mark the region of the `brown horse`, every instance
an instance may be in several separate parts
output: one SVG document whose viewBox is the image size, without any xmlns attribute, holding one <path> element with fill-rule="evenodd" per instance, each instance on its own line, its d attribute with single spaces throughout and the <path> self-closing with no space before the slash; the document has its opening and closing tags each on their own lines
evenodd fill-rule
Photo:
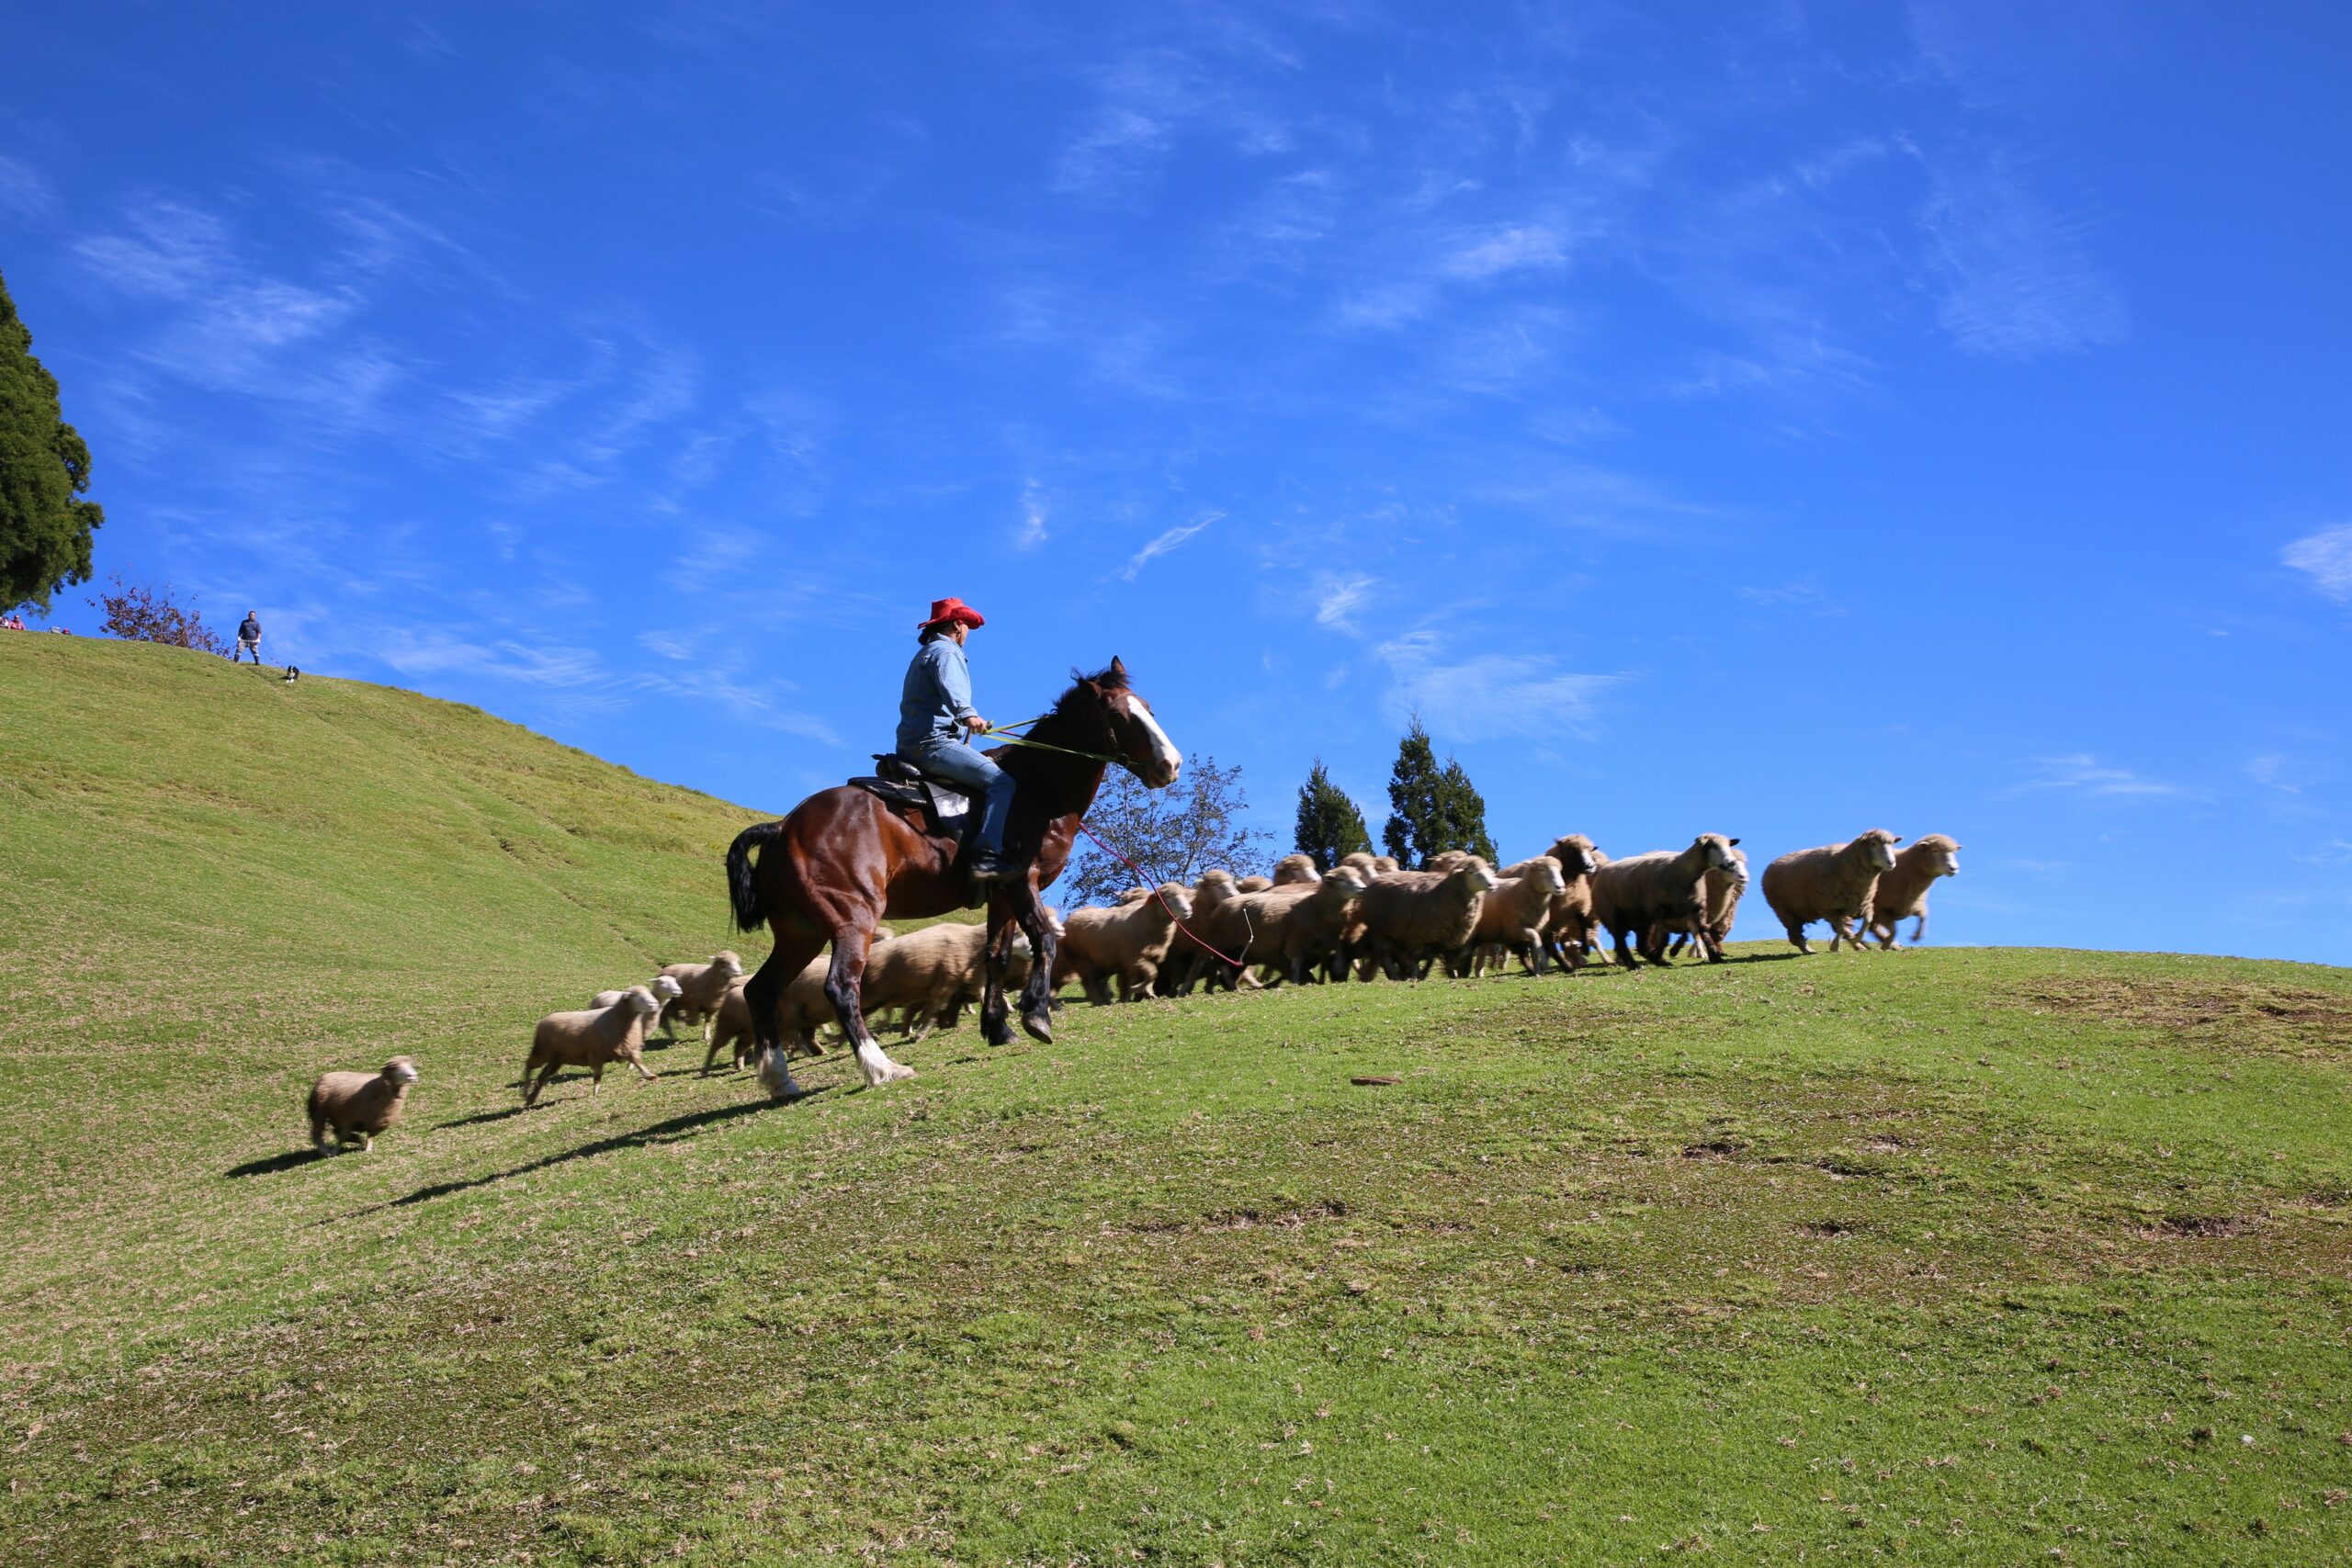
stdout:
<svg viewBox="0 0 2352 1568">
<path fill-rule="evenodd" d="M 873 934 L 883 919 L 935 917 L 969 905 L 973 886 L 956 840 L 926 833 L 916 808 L 894 806 L 856 786 L 843 784 L 812 795 L 781 821 L 756 825 L 739 834 L 727 854 L 727 870 L 736 921 L 747 932 L 770 924 L 775 937 L 771 955 L 744 987 L 761 1077 L 776 1099 L 799 1097 L 775 1021 L 783 989 L 831 942 L 833 951 L 824 988 L 870 1087 L 913 1075 L 885 1054 L 864 1023 L 860 987 Z M 1050 994 L 1056 940 L 1040 896 L 1066 866 L 1080 821 L 1094 799 L 1109 762 L 1124 765 L 1149 788 L 1165 787 L 1179 774 L 1180 755 L 1115 657 L 1106 670 L 1077 680 L 1021 743 L 988 753 L 1017 782 L 1003 843 L 1007 860 L 1028 873 L 993 884 L 988 906 L 987 981 L 980 1022 L 989 1044 L 1012 1041 L 1002 985 L 1012 924 L 1027 935 L 1034 957 L 1021 1008 L 1023 1028 L 1040 1042 L 1051 1042 Z"/>
</svg>

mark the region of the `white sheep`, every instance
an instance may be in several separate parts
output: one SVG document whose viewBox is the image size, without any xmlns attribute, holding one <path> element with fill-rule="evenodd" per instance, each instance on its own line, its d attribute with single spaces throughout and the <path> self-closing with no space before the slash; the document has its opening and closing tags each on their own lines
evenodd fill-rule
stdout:
<svg viewBox="0 0 2352 1568">
<path fill-rule="evenodd" d="M 1850 949 L 1860 947 L 1859 934 L 1848 922 L 1856 920 L 1865 931 L 1874 919 L 1873 896 L 1880 876 L 1895 863 L 1894 847 L 1902 839 L 1884 829 L 1868 830 L 1850 841 L 1794 852 L 1781 856 L 1767 867 L 1760 883 L 1764 897 L 1785 928 L 1789 941 L 1802 953 L 1812 953 L 1804 930 L 1813 920 L 1826 921 L 1833 931 L 1831 952 L 1842 942 Z"/>
<path fill-rule="evenodd" d="M 670 974 L 662 973 L 645 984 L 659 1002 L 666 1003 L 683 996 L 683 987 L 678 980 Z M 594 995 L 588 1005 L 592 1009 L 608 1008 L 620 1000 L 626 993 L 625 987 L 603 990 Z"/>
<path fill-rule="evenodd" d="M 1532 975 L 1544 973 L 1548 944 L 1544 932 L 1555 902 L 1567 889 L 1560 863 L 1547 855 L 1519 863 L 1498 874 L 1496 886 L 1485 897 L 1475 926 L 1462 946 L 1449 958 L 1449 970 L 1458 977 L 1484 971 L 1489 954 L 1516 955 Z M 1508 965 L 1498 961 L 1492 965 L 1498 972 Z"/>
<path fill-rule="evenodd" d="M 1634 945 L 1637 942 L 1647 947 L 1654 927 L 1704 920 L 1703 880 L 1707 871 L 1735 866 L 1734 850 L 1740 840 L 1715 833 L 1702 833 L 1683 852 L 1655 852 L 1601 863 L 1591 874 L 1592 920 L 1613 934 L 1619 962 L 1628 968 L 1638 967 L 1641 956 L 1664 964 L 1664 954 L 1634 953 Z"/>
<path fill-rule="evenodd" d="M 1394 979 L 1418 978 L 1430 960 L 1460 948 L 1475 928 L 1487 893 L 1496 886 L 1496 876 L 1484 860 L 1473 855 L 1451 871 L 1401 872 L 1384 875 L 1364 888 L 1357 908 L 1367 932 L 1365 942 L 1374 961 Z"/>
<path fill-rule="evenodd" d="M 523 1105 L 529 1108 L 559 1070 L 565 1066 L 587 1067 L 592 1077 L 592 1099 L 600 1088 L 604 1069 L 614 1061 L 626 1061 L 647 1081 L 656 1077 L 642 1065 L 642 1047 L 648 1027 L 662 1006 L 647 987 L 641 986 L 627 988 L 620 1001 L 604 1009 L 559 1012 L 543 1017 L 536 1026 L 532 1047 L 524 1068 Z"/>
<path fill-rule="evenodd" d="M 660 1033 L 673 1039 L 678 1023 L 684 1022 L 706 1026 L 732 985 L 746 973 L 739 955 L 731 951 L 720 951 L 707 964 L 682 963 L 666 965 L 660 972 L 679 983 L 682 994 L 661 1006 Z"/>
<path fill-rule="evenodd" d="M 1923 835 L 1896 855 L 1894 866 L 1881 874 L 1872 895 L 1872 910 L 1864 927 L 1866 934 L 1877 936 L 1883 949 L 1897 949 L 1896 926 L 1901 918 L 1917 917 L 1912 941 L 1916 943 L 1923 940 L 1928 891 L 1935 879 L 1957 874 L 1959 844 L 1946 834 L 1931 833 Z"/>
<path fill-rule="evenodd" d="M 1071 913 L 1057 953 L 1054 979 L 1057 988 L 1075 977 L 1090 1001 L 1102 1006 L 1111 1001 L 1110 981 L 1118 980 L 1120 1000 L 1132 1001 L 1150 996 L 1162 964 L 1177 937 L 1177 926 L 1192 913 L 1191 889 L 1171 882 L 1157 889 L 1130 889 L 1114 907 L 1081 908 Z"/>
<path fill-rule="evenodd" d="M 309 1092 L 308 1106 L 311 1140 L 321 1154 L 331 1153 L 326 1134 L 332 1128 L 337 1150 L 356 1141 L 361 1153 L 371 1151 L 374 1136 L 381 1134 L 398 1120 L 410 1089 L 419 1077 L 411 1058 L 396 1055 L 376 1074 L 336 1070 L 322 1075 Z"/>
</svg>

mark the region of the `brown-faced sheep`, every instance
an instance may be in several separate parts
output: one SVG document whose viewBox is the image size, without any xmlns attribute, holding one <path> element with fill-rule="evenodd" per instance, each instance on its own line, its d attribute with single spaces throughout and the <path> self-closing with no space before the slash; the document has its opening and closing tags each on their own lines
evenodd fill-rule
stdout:
<svg viewBox="0 0 2352 1568">
<path fill-rule="evenodd" d="M 1897 949 L 1896 924 L 1901 918 L 1917 917 L 1912 939 L 1915 944 L 1923 939 L 1928 891 L 1935 879 L 1957 874 L 1959 844 L 1945 834 L 1924 834 L 1896 855 L 1894 865 L 1881 875 L 1873 894 L 1871 912 L 1865 925 L 1866 934 L 1876 935 L 1883 949 Z"/>
<path fill-rule="evenodd" d="M 1584 966 L 1592 939 L 1592 874 L 1606 860 L 1589 836 L 1570 833 L 1557 839 L 1545 853 L 1560 866 L 1564 886 L 1562 892 L 1555 900 L 1544 930 L 1554 957 L 1573 970 Z"/>
<path fill-rule="evenodd" d="M 707 964 L 676 964 L 664 966 L 661 973 L 679 982 L 682 995 L 662 1005 L 660 1032 L 673 1039 L 680 1022 L 705 1025 L 723 999 L 727 990 L 745 975 L 740 956 L 731 951 L 720 951 Z"/>
<path fill-rule="evenodd" d="M 1629 969 L 1640 966 L 1634 943 L 1646 943 L 1653 929 L 1662 923 L 1698 922 L 1704 919 L 1703 877 L 1709 869 L 1726 869 L 1736 863 L 1732 852 L 1739 840 L 1705 832 L 1681 852 L 1659 851 L 1601 863 L 1591 874 L 1592 921 L 1613 935 L 1618 961 Z M 1662 953 L 1651 961 L 1664 964 Z"/>
<path fill-rule="evenodd" d="M 1453 871 L 1401 872 L 1381 877 L 1365 888 L 1357 908 L 1367 930 L 1366 945 L 1372 959 L 1393 979 L 1419 978 L 1430 961 L 1461 947 L 1476 926 L 1487 893 L 1496 886 L 1496 876 L 1484 861 L 1474 856 Z"/>
<path fill-rule="evenodd" d="M 1448 960 L 1449 970 L 1459 978 L 1485 971 L 1489 955 L 1497 972 L 1507 966 L 1500 959 L 1516 955 L 1532 974 L 1544 974 L 1547 957 L 1544 930 L 1555 902 L 1566 889 L 1561 864 L 1547 855 L 1517 863 L 1498 874 L 1495 887 L 1485 896 L 1475 925 L 1464 943 Z"/>
<path fill-rule="evenodd" d="M 1735 921 L 1737 906 L 1750 881 L 1745 851 L 1735 849 L 1733 852 L 1736 864 L 1729 869 L 1710 869 L 1702 884 L 1702 919 L 1697 927 L 1681 927 L 1669 931 L 1663 928 L 1654 932 L 1645 954 L 1655 958 L 1661 948 L 1668 957 L 1679 956 L 1691 945 L 1698 945 L 1711 956 L 1720 953 Z"/>
<path fill-rule="evenodd" d="M 372 1141 L 398 1120 L 418 1072 L 409 1057 L 396 1055 L 375 1075 L 346 1070 L 324 1073 L 311 1089 L 308 1102 L 311 1141 L 320 1153 L 327 1155 L 356 1142 L 361 1152 L 372 1151 Z M 326 1134 L 334 1133 L 334 1149 L 330 1149 Z"/>
<path fill-rule="evenodd" d="M 1858 933 L 1848 923 L 1858 919 L 1866 930 L 1873 916 L 1872 895 L 1881 874 L 1894 865 L 1900 837 L 1884 829 L 1871 829 L 1847 842 L 1798 851 L 1779 857 L 1767 867 L 1760 883 L 1765 899 L 1785 927 L 1790 942 L 1806 954 L 1812 952 L 1804 930 L 1813 920 L 1827 921 L 1833 932 L 1831 952 L 1842 942 L 1849 949 L 1859 946 Z"/>
<path fill-rule="evenodd" d="M 1302 852 L 1295 852 L 1281 859 L 1272 870 L 1272 884 L 1276 886 L 1315 883 L 1321 877 L 1311 856 Z"/>
<path fill-rule="evenodd" d="M 656 976 L 645 985 L 659 1001 L 666 1003 L 683 995 L 683 988 L 677 979 L 666 973 Z M 622 998 L 627 988 L 612 988 L 595 993 L 588 1005 L 591 1010 L 610 1007 Z"/>
<path fill-rule="evenodd" d="M 592 1099 L 597 1093 L 605 1068 L 614 1061 L 625 1061 L 648 1081 L 655 1077 L 642 1065 L 642 1046 L 649 1024 L 662 1006 L 645 987 L 633 987 L 625 991 L 621 1001 L 604 1009 L 553 1013 L 541 1019 L 536 1026 L 533 1043 L 524 1068 L 523 1105 L 529 1108 L 548 1083 L 563 1066 L 586 1067 L 592 1076 Z"/>
<path fill-rule="evenodd" d="M 1117 980 L 1120 1000 L 1136 1001 L 1151 995 L 1162 964 L 1177 937 L 1177 927 L 1192 911 L 1192 891 L 1180 884 L 1169 883 L 1155 890 L 1135 888 L 1113 908 L 1079 908 L 1069 917 L 1057 953 L 1054 980 L 1057 988 L 1075 977 L 1090 1002 L 1105 1006 L 1112 1000 L 1111 981 Z"/>
</svg>

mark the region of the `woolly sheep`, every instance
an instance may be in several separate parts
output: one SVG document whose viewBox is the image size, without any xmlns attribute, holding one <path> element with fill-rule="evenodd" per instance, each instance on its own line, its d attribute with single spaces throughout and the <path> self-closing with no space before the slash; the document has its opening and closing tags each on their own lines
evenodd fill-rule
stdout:
<svg viewBox="0 0 2352 1568">
<path fill-rule="evenodd" d="M 1208 925 L 1219 905 L 1240 895 L 1239 884 L 1230 872 L 1220 868 L 1204 872 L 1192 889 L 1191 911 L 1182 923 L 1184 934 L 1175 939 L 1162 965 L 1159 992 L 1162 996 L 1187 995 L 1216 962 L 1202 946 Z"/>
<path fill-rule="evenodd" d="M 1301 852 L 1284 857 L 1276 863 L 1272 877 L 1272 885 L 1277 886 L 1303 884 L 1312 884 L 1319 880 L 1320 875 L 1311 856 Z"/>
<path fill-rule="evenodd" d="M 1883 949 L 1899 948 L 1895 926 L 1901 918 L 1917 917 L 1912 941 L 1916 943 L 1923 940 L 1928 890 L 1936 878 L 1957 874 L 1959 844 L 1945 834 L 1924 834 L 1895 856 L 1894 866 L 1881 874 L 1873 894 L 1871 912 L 1865 925 L 1866 934 L 1876 935 Z"/>
<path fill-rule="evenodd" d="M 1487 893 L 1496 886 L 1496 875 L 1483 860 L 1474 856 L 1452 871 L 1400 872 L 1382 877 L 1366 887 L 1359 905 L 1371 957 L 1394 978 L 1418 977 L 1428 959 L 1460 949 L 1476 926 Z"/>
<path fill-rule="evenodd" d="M 1310 970 L 1320 968 L 1337 949 L 1365 885 L 1353 868 L 1340 867 L 1311 883 L 1292 883 L 1230 900 L 1219 908 L 1207 933 L 1209 941 L 1246 966 L 1257 965 L 1268 979 L 1304 984 Z M 1211 957 L 1212 971 L 1228 988 L 1238 986 L 1242 969 Z"/>
<path fill-rule="evenodd" d="M 1638 941 L 1646 945 L 1652 930 L 1662 923 L 1697 922 L 1704 919 L 1703 880 L 1706 871 L 1736 865 L 1733 852 L 1739 840 L 1711 832 L 1699 835 L 1687 849 L 1678 852 L 1658 851 L 1602 863 L 1591 874 L 1592 921 L 1613 935 L 1618 961 L 1629 969 L 1640 964 L 1632 944 Z M 1662 953 L 1651 958 L 1652 963 L 1664 964 Z"/>
<path fill-rule="evenodd" d="M 1111 980 L 1118 980 L 1120 1000 L 1134 1001 L 1149 996 L 1177 934 L 1178 924 L 1192 913 L 1192 890 L 1170 882 L 1155 890 L 1134 888 L 1113 908 L 1081 908 L 1069 915 L 1057 955 L 1053 979 L 1057 988 L 1076 977 L 1090 1002 L 1106 1006 L 1111 1000 Z"/>
<path fill-rule="evenodd" d="M 1694 944 L 1712 956 L 1721 953 L 1735 922 L 1737 907 L 1750 882 L 1745 851 L 1734 849 L 1734 867 L 1709 870 L 1702 880 L 1702 919 L 1696 927 L 1683 926 L 1669 931 L 1662 927 L 1652 933 L 1650 956 L 1661 950 L 1668 956 L 1677 956 Z"/>
<path fill-rule="evenodd" d="M 1884 829 L 1871 829 L 1847 842 L 1807 849 L 1782 855 L 1769 864 L 1761 880 L 1762 893 L 1794 946 L 1806 954 L 1812 952 L 1804 930 L 1813 920 L 1826 921 L 1833 931 L 1831 952 L 1842 942 L 1848 948 L 1859 947 L 1859 936 L 1848 924 L 1857 919 L 1866 931 L 1873 917 L 1872 895 L 1881 874 L 1894 864 L 1898 836 Z"/>
<path fill-rule="evenodd" d="M 1238 891 L 1247 894 L 1266 891 L 1274 886 L 1273 878 L 1261 874 L 1253 874 L 1238 878 L 1236 885 Z"/>
<path fill-rule="evenodd" d="M 1544 974 L 1547 955 L 1544 931 L 1555 901 L 1566 892 L 1566 880 L 1559 863 L 1547 855 L 1518 863 L 1498 874 L 1496 886 L 1484 898 L 1476 923 L 1466 940 L 1449 960 L 1449 970 L 1458 976 L 1471 975 L 1481 967 L 1479 960 L 1490 949 L 1517 956 L 1532 974 Z"/>
<path fill-rule="evenodd" d="M 746 974 L 739 955 L 731 951 L 720 951 L 707 964 L 675 964 L 664 966 L 661 973 L 674 979 L 681 986 L 681 995 L 661 1007 L 660 1033 L 673 1037 L 679 1022 L 707 1025 L 730 987 Z"/>
<path fill-rule="evenodd" d="M 657 1001 L 667 1002 L 680 997 L 684 992 L 678 979 L 664 972 L 648 982 L 646 987 L 655 997 Z M 625 988 L 616 988 L 597 992 L 588 1004 L 591 1009 L 608 1008 L 620 1000 L 625 994 Z"/>
<path fill-rule="evenodd" d="M 620 1001 L 604 1009 L 559 1012 L 543 1017 L 536 1026 L 532 1047 L 523 1070 L 523 1105 L 528 1109 L 561 1067 L 587 1067 L 592 1077 L 592 1099 L 598 1092 L 605 1068 L 614 1061 L 626 1061 L 649 1082 L 655 1076 L 644 1067 L 641 1054 L 648 1025 L 662 1006 L 646 987 L 628 987 Z"/>
<path fill-rule="evenodd" d="M 361 1153 L 372 1151 L 373 1137 L 385 1132 L 398 1120 L 410 1089 L 419 1076 L 410 1057 L 395 1056 L 376 1074 L 336 1070 L 322 1075 L 311 1089 L 308 1100 L 311 1141 L 322 1155 L 336 1151 L 356 1141 Z M 330 1149 L 326 1134 L 331 1128 L 335 1135 L 334 1150 Z"/>
<path fill-rule="evenodd" d="M 1593 930 L 1592 874 L 1606 860 L 1590 838 L 1580 833 L 1560 836 L 1545 852 L 1561 869 L 1564 889 L 1555 899 L 1544 930 L 1554 956 L 1573 970 L 1585 964 Z"/>
</svg>

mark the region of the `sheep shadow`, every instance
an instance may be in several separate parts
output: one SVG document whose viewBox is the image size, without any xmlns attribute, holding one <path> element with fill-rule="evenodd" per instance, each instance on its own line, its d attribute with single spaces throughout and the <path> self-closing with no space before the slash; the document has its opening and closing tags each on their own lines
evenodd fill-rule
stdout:
<svg viewBox="0 0 2352 1568">
<path fill-rule="evenodd" d="M 308 1147 L 274 1156 L 254 1158 L 230 1169 L 223 1174 L 232 1179 L 275 1173 L 309 1164 L 322 1162 L 329 1156 L 316 1149 Z"/>
<path fill-rule="evenodd" d="M 775 1102 L 763 1099 L 684 1114 L 630 1132 L 606 1137 L 510 1168 L 473 1178 L 434 1184 L 359 1213 L 409 1206 L 513 1179 L 570 1161 L 648 1145 L 724 1122 L 774 1109 Z M 804 1100 L 827 1091 L 830 1085 L 809 1089 Z"/>
</svg>

